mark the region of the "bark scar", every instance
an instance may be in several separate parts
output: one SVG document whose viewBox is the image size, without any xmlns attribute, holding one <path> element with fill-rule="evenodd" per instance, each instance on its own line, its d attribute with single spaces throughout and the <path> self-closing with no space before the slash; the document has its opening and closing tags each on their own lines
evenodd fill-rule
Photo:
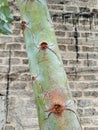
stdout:
<svg viewBox="0 0 98 130">
<path fill-rule="evenodd" d="M 36 77 L 32 76 L 32 79 L 33 81 L 36 80 Z"/>
<path fill-rule="evenodd" d="M 80 125 L 81 129 L 82 129 L 81 125 L 80 120 L 76 112 L 73 110 L 69 108 L 68 107 L 61 104 L 54 104 L 50 109 L 46 110 L 45 111 L 45 112 L 49 112 L 48 117 L 44 119 L 46 120 L 51 116 L 49 115 L 54 114 L 58 117 L 61 117 L 64 111 L 65 110 L 69 111 L 75 114 L 78 121 Z"/>
<path fill-rule="evenodd" d="M 61 104 L 54 104 L 50 109 L 46 110 L 45 111 L 45 112 L 49 112 L 48 117 L 45 119 L 48 119 L 52 113 L 53 114 L 54 114 L 58 117 L 62 116 L 62 114 L 64 111 L 65 110 L 69 111 L 75 114 L 79 122 L 80 122 L 79 119 L 79 118 L 74 110 L 71 109 L 66 106 L 65 106 Z"/>
<path fill-rule="evenodd" d="M 54 114 L 57 118 L 61 117 L 64 113 L 64 111 L 68 111 L 76 115 L 77 119 L 79 122 L 80 123 L 79 117 L 78 116 L 75 110 L 72 109 L 71 106 L 69 106 L 67 102 L 71 100 L 65 100 L 65 94 L 63 90 L 64 89 L 60 89 L 56 87 L 57 88 L 54 88 L 50 90 L 46 90 L 44 94 L 45 99 L 49 104 L 50 107 L 48 108 L 50 109 L 43 111 L 48 113 L 48 116 L 45 118 L 47 119 L 52 115 L 50 114 Z"/>
<path fill-rule="evenodd" d="M 39 74 L 35 76 L 32 76 L 31 78 L 33 81 L 37 79 L 39 75 Z"/>
<path fill-rule="evenodd" d="M 46 42 L 42 42 L 40 45 L 40 50 L 46 50 L 48 48 L 48 44 Z"/>
<path fill-rule="evenodd" d="M 26 23 L 27 25 L 26 21 L 22 21 L 21 24 L 21 28 L 23 32 L 24 32 L 27 26 Z"/>
<path fill-rule="evenodd" d="M 40 50 L 44 50 L 48 49 L 49 50 L 56 55 L 57 58 L 59 59 L 59 58 L 56 53 L 55 51 L 50 48 L 49 49 L 48 43 L 43 41 L 43 42 L 40 43 L 39 51 Z"/>
<path fill-rule="evenodd" d="M 47 120 L 52 113 L 53 113 L 57 116 L 61 116 L 64 110 L 65 110 L 65 106 L 58 104 L 54 104 L 49 110 L 45 110 L 45 112 L 49 112 Z"/>
</svg>

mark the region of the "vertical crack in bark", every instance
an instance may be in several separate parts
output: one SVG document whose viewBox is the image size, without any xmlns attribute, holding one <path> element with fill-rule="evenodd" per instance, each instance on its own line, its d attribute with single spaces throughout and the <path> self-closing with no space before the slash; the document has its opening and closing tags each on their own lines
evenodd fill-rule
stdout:
<svg viewBox="0 0 98 130">
<path fill-rule="evenodd" d="M 10 48 L 9 53 L 8 66 L 8 70 L 7 74 L 6 78 L 7 76 L 7 82 L 6 95 L 6 123 L 10 123 L 7 121 L 8 114 L 9 100 L 9 91 L 10 79 L 9 74 L 10 76 L 11 64 L 11 50 Z"/>
</svg>

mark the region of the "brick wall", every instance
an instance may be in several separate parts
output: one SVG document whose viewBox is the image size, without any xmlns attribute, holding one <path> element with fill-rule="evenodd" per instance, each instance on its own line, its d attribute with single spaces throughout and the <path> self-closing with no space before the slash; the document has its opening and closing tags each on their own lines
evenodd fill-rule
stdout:
<svg viewBox="0 0 98 130">
<path fill-rule="evenodd" d="M 80 117 L 83 130 L 98 130 L 98 71 L 98 30 L 98 4 L 97 0 L 88 0 L 88 2 L 83 2 L 83 0 L 48 0 L 48 5 L 51 16 L 54 26 L 57 39 L 65 69 L 67 74 L 72 94 L 76 103 L 76 106 Z M 17 7 L 17 2 L 13 0 L 9 0 L 10 7 L 14 16 L 14 21 L 11 26 L 13 30 L 13 34 L 8 36 L 0 35 L 0 95 L 5 103 L 5 112 L 3 113 L 3 117 L 5 113 L 6 120 L 4 117 L 3 121 L 5 124 L 6 130 L 38 130 L 38 122 L 35 102 L 32 87 L 32 82 L 30 76 L 29 70 L 28 59 L 26 53 L 25 46 L 22 34 L 20 30 L 20 20 L 19 11 Z M 9 78 L 8 76 L 9 64 L 11 60 Z M 9 51 L 11 47 L 11 52 Z"/>
</svg>

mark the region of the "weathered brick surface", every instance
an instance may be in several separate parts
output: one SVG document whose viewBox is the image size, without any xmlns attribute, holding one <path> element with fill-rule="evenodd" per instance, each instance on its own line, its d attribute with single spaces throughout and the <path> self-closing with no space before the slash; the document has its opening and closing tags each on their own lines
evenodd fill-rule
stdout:
<svg viewBox="0 0 98 130">
<path fill-rule="evenodd" d="M 98 130 L 98 72 L 98 16 L 98 4 L 97 0 L 88 0 L 88 2 L 84 2 L 81 0 L 47 0 L 49 9 L 53 22 L 55 29 L 55 33 L 57 37 L 57 40 L 61 54 L 65 70 L 66 71 L 73 97 L 76 102 L 77 110 L 80 117 L 83 130 Z M 13 30 L 13 34 L 8 36 L 0 35 L 0 92 L 6 96 L 7 80 L 7 75 L 9 64 L 8 66 L 9 58 L 9 51 L 11 48 L 11 71 L 9 75 L 10 81 L 8 107 L 7 123 L 5 125 L 5 130 L 39 130 L 38 123 L 36 107 L 34 98 L 34 94 L 32 88 L 32 84 L 31 77 L 29 71 L 28 59 L 26 53 L 24 41 L 20 27 L 20 19 L 19 10 L 17 6 L 17 1 L 9 0 L 9 4 L 11 8 L 12 12 L 14 16 L 14 21 L 11 26 Z M 76 23 L 78 40 L 78 44 L 76 46 L 75 31 L 75 21 Z M 78 16 L 81 12 L 87 15 L 86 16 L 82 14 L 78 20 Z M 78 63 L 76 57 L 78 52 Z M 93 20 L 90 14 L 93 14 Z"/>
<path fill-rule="evenodd" d="M 6 126 L 5 130 L 14 130 L 16 129 L 12 126 Z"/>
</svg>

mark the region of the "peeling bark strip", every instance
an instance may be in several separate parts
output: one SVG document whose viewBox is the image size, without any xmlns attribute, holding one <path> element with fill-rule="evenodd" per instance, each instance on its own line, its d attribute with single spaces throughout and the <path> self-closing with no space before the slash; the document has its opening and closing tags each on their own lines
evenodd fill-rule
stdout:
<svg viewBox="0 0 98 130">
<path fill-rule="evenodd" d="M 21 16 L 23 21 L 21 24 L 21 29 L 22 29 L 25 40 L 27 52 L 29 60 L 30 70 L 33 83 L 33 88 L 38 112 L 39 124 L 40 130 L 82 130 L 79 121 L 74 104 L 70 92 L 69 87 L 64 69 L 57 43 L 53 26 L 47 7 L 46 1 L 44 0 L 32 0 L 34 1 L 26 0 L 18 0 L 20 11 Z M 78 49 L 77 52 L 78 54 Z"/>
<path fill-rule="evenodd" d="M 9 87 L 10 83 L 9 85 L 10 80 L 9 75 L 10 75 L 11 63 L 11 50 L 9 50 L 9 54 L 8 67 L 7 78 L 7 82 L 6 95 L 6 123 L 9 123 L 7 121 L 8 113 L 9 99 Z"/>
</svg>

